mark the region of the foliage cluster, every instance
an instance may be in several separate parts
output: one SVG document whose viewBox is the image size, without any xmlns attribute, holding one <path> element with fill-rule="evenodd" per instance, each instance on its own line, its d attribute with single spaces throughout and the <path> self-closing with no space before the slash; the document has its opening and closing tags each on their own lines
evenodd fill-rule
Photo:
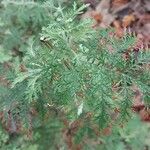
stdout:
<svg viewBox="0 0 150 150">
<path fill-rule="evenodd" d="M 149 135 L 147 135 L 150 129 L 148 125 L 141 123 L 137 116 L 132 111 L 134 93 L 133 86 L 138 87 L 143 95 L 142 101 L 148 111 L 150 103 L 150 78 L 149 61 L 150 55 L 149 50 L 138 50 L 134 48 L 136 41 L 136 36 L 130 33 L 125 32 L 123 38 L 117 38 L 114 33 L 114 29 L 110 28 L 106 29 L 92 29 L 92 20 L 81 20 L 80 16 L 86 9 L 89 5 L 82 5 L 80 1 L 73 2 L 48 0 L 46 1 L 39 0 L 35 1 L 31 0 L 5 0 L 1 2 L 0 15 L 0 70 L 1 74 L 0 79 L 0 116 L 1 120 L 0 139 L 0 149 L 14 149 L 22 150 L 26 149 L 30 150 L 61 149 L 68 149 L 72 150 L 80 149 L 91 150 L 99 149 L 124 150 L 122 149 L 142 150 L 144 146 L 149 147 L 148 143 Z"/>
</svg>

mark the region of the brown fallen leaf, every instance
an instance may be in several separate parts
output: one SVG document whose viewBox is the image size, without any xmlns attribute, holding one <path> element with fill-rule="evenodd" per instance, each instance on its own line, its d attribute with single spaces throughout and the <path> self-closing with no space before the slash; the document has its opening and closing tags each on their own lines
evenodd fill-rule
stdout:
<svg viewBox="0 0 150 150">
<path fill-rule="evenodd" d="M 141 118 L 141 120 L 146 122 L 150 122 L 150 109 L 144 109 L 140 111 L 139 114 Z"/>
<path fill-rule="evenodd" d="M 121 23 L 119 20 L 115 20 L 113 23 L 114 29 L 115 27 L 115 32 L 116 36 L 120 38 L 121 37 L 124 35 L 124 32 L 122 28 Z"/>
<path fill-rule="evenodd" d="M 123 28 L 124 26 L 125 28 L 131 25 L 131 22 L 132 24 L 135 20 L 135 16 L 132 14 L 130 15 L 128 15 L 124 16 L 124 17 L 122 21 Z"/>
<path fill-rule="evenodd" d="M 91 14 L 91 15 L 97 23 L 101 23 L 103 18 L 101 14 L 96 11 L 93 11 Z"/>
<path fill-rule="evenodd" d="M 115 20 L 113 23 L 113 26 L 117 29 L 121 29 L 122 27 L 121 26 L 121 22 L 119 20 Z"/>
<path fill-rule="evenodd" d="M 114 14 L 115 14 L 119 15 L 123 13 L 124 15 L 124 13 L 127 14 L 128 14 L 128 12 L 130 8 L 130 4 L 129 0 L 112 0 L 111 2 L 111 6 L 110 11 Z"/>
<path fill-rule="evenodd" d="M 102 20 L 101 25 L 100 23 L 100 27 L 105 27 L 103 28 L 110 26 L 110 25 L 114 20 L 116 16 L 113 14 L 109 12 L 110 6 L 110 0 L 101 0 L 97 6 L 96 9 L 97 12 L 101 14 L 103 19 Z"/>
<path fill-rule="evenodd" d="M 112 5 L 116 7 L 122 6 L 123 5 L 129 2 L 129 0 L 112 0 Z"/>
</svg>

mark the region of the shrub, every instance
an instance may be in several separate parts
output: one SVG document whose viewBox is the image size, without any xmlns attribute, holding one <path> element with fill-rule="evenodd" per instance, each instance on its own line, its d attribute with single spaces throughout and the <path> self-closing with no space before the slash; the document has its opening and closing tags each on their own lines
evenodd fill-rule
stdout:
<svg viewBox="0 0 150 150">
<path fill-rule="evenodd" d="M 91 149 L 123 149 L 141 149 L 148 143 L 145 143 L 146 133 L 149 129 L 147 125 L 144 125 L 136 118 L 132 110 L 134 93 L 133 86 L 138 87 L 143 96 L 144 109 L 148 109 L 150 104 L 149 99 L 150 94 L 149 81 L 149 50 L 135 50 L 136 36 L 130 33 L 125 32 L 123 37 L 117 38 L 113 28 L 103 29 L 92 29 L 92 20 L 81 20 L 80 16 L 88 5 L 82 5 L 75 3 L 68 4 L 49 0 L 45 2 L 23 1 L 23 3 L 19 1 L 3 1 L 1 20 L 2 22 L 2 32 L 4 35 L 1 39 L 2 54 L 1 63 L 1 101 L 1 118 L 4 120 L 2 124 L 9 135 L 6 143 L 4 140 L 0 143 L 5 143 L 0 145 L 2 149 L 7 149 L 13 145 L 15 149 Z M 10 19 L 6 20 L 3 17 L 8 15 Z M 15 50 L 15 56 L 11 55 Z M 142 124 L 143 128 L 138 132 L 140 128 Z M 4 52 L 5 49 L 11 51 Z M 17 146 L 14 142 L 18 142 Z M 12 13 L 15 9 L 15 13 Z"/>
</svg>

